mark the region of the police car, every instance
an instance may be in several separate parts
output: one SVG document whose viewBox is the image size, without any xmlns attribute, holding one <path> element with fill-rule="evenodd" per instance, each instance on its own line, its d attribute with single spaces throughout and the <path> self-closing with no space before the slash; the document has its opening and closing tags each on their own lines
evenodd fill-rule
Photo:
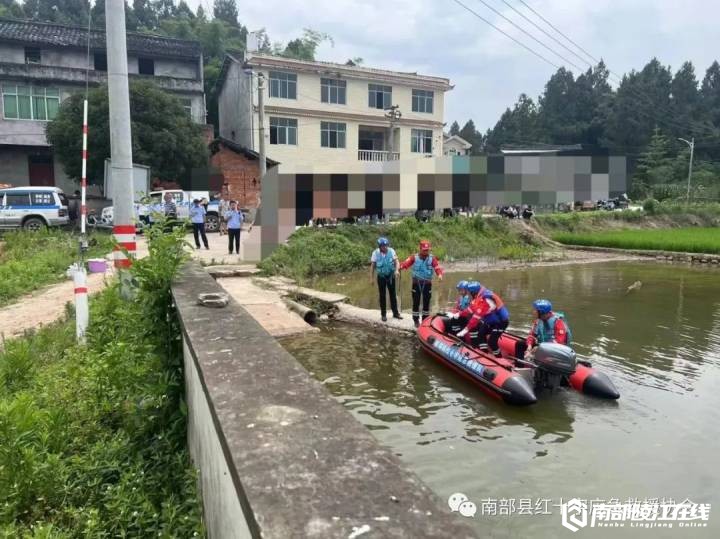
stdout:
<svg viewBox="0 0 720 539">
<path fill-rule="evenodd" d="M 68 200 L 61 189 L 54 187 L 29 187 L 17 187 L 0 189 L 0 229 L 7 229 L 22 228 L 26 230 L 40 230 L 47 227 L 67 225 L 69 221 Z"/>
</svg>

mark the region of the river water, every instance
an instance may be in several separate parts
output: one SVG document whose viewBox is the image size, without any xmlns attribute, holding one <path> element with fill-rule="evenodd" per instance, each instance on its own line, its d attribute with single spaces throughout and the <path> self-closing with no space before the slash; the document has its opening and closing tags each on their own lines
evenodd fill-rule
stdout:
<svg viewBox="0 0 720 539">
<path fill-rule="evenodd" d="M 486 537 L 720 537 L 720 271 L 649 263 L 613 263 L 538 268 L 470 274 L 449 274 L 435 291 L 436 309 L 452 297 L 457 279 L 474 277 L 503 296 L 511 312 L 511 327 L 526 332 L 531 322 L 530 302 L 537 297 L 549 297 L 565 313 L 572 328 L 576 351 L 612 378 L 621 394 L 619 402 L 602 401 L 568 390 L 543 395 L 534 407 L 515 408 L 496 402 L 425 354 L 414 338 L 330 323 L 319 332 L 281 341 L 334 396 L 446 501 L 452 493 L 461 492 L 478 506 L 474 518 L 463 518 Z M 622 528 L 583 527 L 576 535 L 561 526 L 560 503 L 573 497 L 598 503 L 636 499 L 713 504 L 707 527 L 636 528 L 627 520 Z M 378 301 L 365 272 L 322 280 L 316 287 L 348 294 L 354 304 L 370 308 Z M 402 307 L 409 310 L 409 291 L 403 290 Z M 638 280 L 643 286 L 628 293 L 628 287 Z"/>
</svg>

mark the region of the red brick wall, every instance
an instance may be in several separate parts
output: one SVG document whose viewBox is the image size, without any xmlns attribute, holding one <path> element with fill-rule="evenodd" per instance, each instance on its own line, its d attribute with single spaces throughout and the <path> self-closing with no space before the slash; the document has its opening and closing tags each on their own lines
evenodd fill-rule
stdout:
<svg viewBox="0 0 720 539">
<path fill-rule="evenodd" d="M 259 170 L 259 161 L 249 158 L 228 148 L 220 142 L 217 146 L 218 150 L 210 159 L 210 164 L 222 174 L 224 181 L 228 186 L 230 198 L 238 201 L 241 207 L 252 208 L 257 207 L 258 195 L 260 191 Z"/>
</svg>

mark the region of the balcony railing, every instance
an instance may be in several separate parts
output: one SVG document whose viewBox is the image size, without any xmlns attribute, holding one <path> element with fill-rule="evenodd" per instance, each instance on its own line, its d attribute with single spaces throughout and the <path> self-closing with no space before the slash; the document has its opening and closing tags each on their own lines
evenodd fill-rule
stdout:
<svg viewBox="0 0 720 539">
<path fill-rule="evenodd" d="M 390 161 L 399 159 L 399 152 L 382 151 L 372 150 L 358 150 L 358 160 L 363 161 Z"/>
</svg>

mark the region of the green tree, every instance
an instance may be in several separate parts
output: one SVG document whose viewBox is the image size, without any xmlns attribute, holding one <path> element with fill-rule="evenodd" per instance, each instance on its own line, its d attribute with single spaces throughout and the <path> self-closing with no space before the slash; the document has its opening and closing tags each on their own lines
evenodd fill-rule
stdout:
<svg viewBox="0 0 720 539">
<path fill-rule="evenodd" d="M 700 93 L 699 115 L 708 131 L 708 134 L 703 142 L 702 155 L 715 161 L 720 161 L 720 64 L 716 60 L 707 70 L 702 82 Z M 713 130 L 715 134 L 711 135 L 709 130 Z"/>
<path fill-rule="evenodd" d="M 200 127 L 192 122 L 177 98 L 163 91 L 147 80 L 130 83 L 130 104 L 132 124 L 133 161 L 150 166 L 153 176 L 165 180 L 177 181 L 186 177 L 194 167 L 204 166 L 207 162 L 207 147 Z M 75 94 L 64 101 L 56 118 L 46 126 L 47 137 L 68 176 L 75 179 L 79 179 L 81 172 L 81 143 L 83 95 Z M 103 86 L 90 91 L 88 116 L 90 128 L 88 139 L 88 182 L 99 184 L 103 181 L 105 159 L 110 157 L 109 110 L 107 87 Z"/>
<path fill-rule="evenodd" d="M 636 169 L 633 175 L 630 192 L 635 196 L 647 196 L 651 192 L 653 186 L 672 183 L 674 176 L 673 160 L 669 156 L 670 148 L 670 144 L 667 137 L 656 127 L 650 140 L 647 150 L 642 153 L 638 159 Z"/>
<path fill-rule="evenodd" d="M 539 126 L 538 108 L 532 99 L 525 94 L 521 94 L 513 109 L 506 109 L 498 122 L 488 133 L 485 138 L 485 151 L 492 153 L 499 152 L 503 145 L 533 145 L 544 141 Z"/>
<path fill-rule="evenodd" d="M 451 125 L 449 131 L 449 133 L 451 136 L 460 134 L 460 127 L 457 121 L 454 121 Z"/>
<path fill-rule="evenodd" d="M 153 6 L 149 0 L 133 0 L 133 12 L 137 20 L 138 28 L 148 31 L 156 30 L 158 24 L 157 15 Z M 97 0 L 97 2 L 101 2 L 104 0 Z"/>
<path fill-rule="evenodd" d="M 215 0 L 213 7 L 213 14 L 215 18 L 224 21 L 232 26 L 239 26 L 238 17 L 238 12 L 235 0 Z"/>
<path fill-rule="evenodd" d="M 90 7 L 88 0 L 25 0 L 23 4 L 23 13 L 26 18 L 38 21 L 53 22 L 66 24 L 87 25 L 87 15 Z"/>
<path fill-rule="evenodd" d="M 657 125 L 668 126 L 668 112 L 670 101 L 672 74 L 669 69 L 654 58 L 639 72 L 633 70 L 623 77 L 611 110 L 609 114 L 603 144 L 611 149 L 621 153 L 637 154 L 638 149 L 644 148 L 649 142 Z"/>
<path fill-rule="evenodd" d="M 0 16 L 4 16 L 16 18 L 23 18 L 24 16 L 23 6 L 15 0 L 0 0 Z"/>
<path fill-rule="evenodd" d="M 315 60 L 315 56 L 318 46 L 323 42 L 327 41 L 334 45 L 332 37 L 328 34 L 305 28 L 302 37 L 289 41 L 282 52 L 282 56 L 302 60 Z"/>
</svg>

